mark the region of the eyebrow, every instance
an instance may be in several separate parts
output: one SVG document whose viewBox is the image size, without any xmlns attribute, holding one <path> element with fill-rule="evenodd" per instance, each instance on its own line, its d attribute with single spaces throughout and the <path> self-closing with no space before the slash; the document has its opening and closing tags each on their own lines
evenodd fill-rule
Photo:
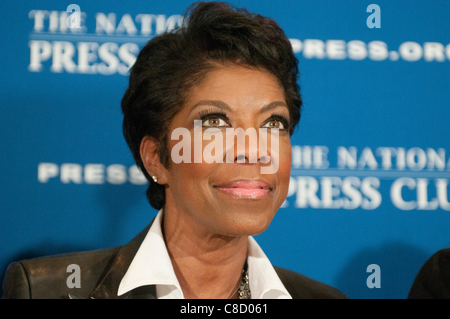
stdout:
<svg viewBox="0 0 450 319">
<path fill-rule="evenodd" d="M 208 105 L 215 106 L 224 110 L 228 111 L 232 111 L 231 107 L 229 105 L 222 101 L 216 100 L 201 100 L 192 107 L 189 113 L 189 114 L 197 107 L 203 105 Z M 282 106 L 288 108 L 287 104 L 285 102 L 281 101 L 275 101 L 266 105 L 261 108 L 260 113 L 263 113 L 271 110 L 277 107 Z"/>
</svg>

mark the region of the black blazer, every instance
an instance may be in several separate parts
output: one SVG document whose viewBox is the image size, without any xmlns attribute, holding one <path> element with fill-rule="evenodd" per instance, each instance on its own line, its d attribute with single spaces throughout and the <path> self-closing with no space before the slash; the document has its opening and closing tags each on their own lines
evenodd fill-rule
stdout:
<svg viewBox="0 0 450 319">
<path fill-rule="evenodd" d="M 3 285 L 4 294 L 2 299 L 69 299 L 69 294 L 73 297 L 84 299 L 156 299 L 156 289 L 154 285 L 139 287 L 120 296 L 117 296 L 118 287 L 151 225 L 151 223 L 140 233 L 126 245 L 112 248 L 83 252 L 71 253 L 40 258 L 11 263 L 7 270 Z M 334 288 L 289 270 L 278 267 L 274 267 L 279 277 L 290 294 L 294 299 L 301 298 L 339 299 L 348 298 L 345 294 Z M 72 272 L 67 272 L 67 267 L 72 264 L 80 265 L 81 288 L 68 288 L 67 281 Z"/>
<path fill-rule="evenodd" d="M 438 251 L 430 257 L 422 267 L 415 279 L 408 295 L 408 299 L 450 299 L 450 248 L 446 248 Z"/>
</svg>

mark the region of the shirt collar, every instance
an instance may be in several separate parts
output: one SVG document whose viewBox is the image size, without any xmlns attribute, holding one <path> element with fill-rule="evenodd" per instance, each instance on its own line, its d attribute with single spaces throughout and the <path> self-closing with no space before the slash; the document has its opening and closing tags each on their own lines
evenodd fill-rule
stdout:
<svg viewBox="0 0 450 319">
<path fill-rule="evenodd" d="M 279 278 L 275 270 L 269 260 L 260 247 L 254 238 L 250 236 L 248 240 L 248 255 L 247 260 L 249 277 L 250 289 L 252 295 L 252 299 L 293 299 L 290 295 Z"/>
<path fill-rule="evenodd" d="M 181 287 L 174 272 L 172 264 L 163 238 L 161 226 L 162 214 L 162 210 L 160 210 L 155 218 L 151 227 L 130 265 L 125 275 L 122 279 L 118 291 L 118 296 L 138 287 L 146 285 L 157 285 L 157 294 L 159 299 L 161 291 L 158 291 L 160 286 L 164 286 L 166 291 L 175 291 L 178 298 L 183 298 Z"/>
<path fill-rule="evenodd" d="M 184 298 L 180 285 L 174 272 L 173 268 L 164 240 L 161 229 L 162 211 L 160 209 L 150 229 L 120 283 L 118 291 L 118 296 L 122 295 L 129 291 L 141 286 L 150 285 L 156 285 L 157 295 L 158 299 L 169 298 L 175 298 L 180 299 Z M 249 237 L 248 244 L 248 255 L 247 259 L 250 289 L 253 299 L 290 299 L 291 297 L 279 278 L 270 262 L 260 247 L 256 242 L 253 237 Z"/>
</svg>

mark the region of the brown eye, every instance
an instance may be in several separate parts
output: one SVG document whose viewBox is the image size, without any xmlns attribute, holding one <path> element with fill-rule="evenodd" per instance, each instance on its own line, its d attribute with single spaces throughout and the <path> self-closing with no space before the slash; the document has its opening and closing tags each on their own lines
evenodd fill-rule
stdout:
<svg viewBox="0 0 450 319">
<path fill-rule="evenodd" d="M 284 126 L 282 122 L 278 120 L 271 120 L 267 122 L 266 122 L 264 126 L 262 127 L 273 128 L 284 129 Z"/>
<path fill-rule="evenodd" d="M 208 122 L 210 123 L 207 123 L 211 126 L 218 126 L 220 121 L 219 120 L 218 118 L 213 118 L 215 119 L 209 119 Z"/>
<path fill-rule="evenodd" d="M 270 121 L 269 124 L 270 122 L 269 126 L 272 128 L 279 128 L 279 127 L 281 123 L 278 121 Z"/>
<path fill-rule="evenodd" d="M 223 119 L 216 117 L 212 118 L 211 118 L 203 120 L 203 121 L 202 125 L 206 127 L 216 127 L 229 126 Z"/>
</svg>

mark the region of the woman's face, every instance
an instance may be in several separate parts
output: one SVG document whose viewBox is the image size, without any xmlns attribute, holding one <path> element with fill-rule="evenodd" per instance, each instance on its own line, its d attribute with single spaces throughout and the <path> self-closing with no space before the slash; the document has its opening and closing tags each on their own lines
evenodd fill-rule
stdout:
<svg viewBox="0 0 450 319">
<path fill-rule="evenodd" d="M 215 235 L 234 236 L 255 235 L 264 231 L 287 196 L 290 175 L 291 151 L 289 128 L 289 113 L 283 89 L 274 76 L 265 71 L 237 66 L 223 66 L 208 73 L 200 85 L 193 89 L 181 111 L 174 117 L 170 125 L 168 147 L 171 156 L 169 167 L 167 171 L 166 202 L 165 210 L 193 223 L 197 227 Z M 206 163 L 204 159 L 199 163 L 194 162 L 194 120 L 201 120 L 202 126 L 201 132 L 205 135 L 205 129 L 214 128 L 223 134 L 223 152 L 219 155 L 223 160 Z M 245 152 L 240 152 L 234 147 L 234 157 L 230 159 L 230 149 L 226 150 L 226 128 L 256 129 L 259 143 L 261 135 L 259 128 L 266 128 L 267 149 L 261 150 L 258 143 L 252 147 L 246 137 Z M 174 163 L 171 149 L 181 141 L 171 139 L 171 132 L 178 128 L 186 128 L 190 133 L 191 154 L 188 162 Z M 262 162 L 260 151 L 264 151 L 279 163 L 275 173 L 263 174 L 261 168 L 270 166 L 270 163 Z M 274 128 L 278 128 L 278 150 L 272 147 L 271 136 L 276 137 Z M 202 140 L 202 151 L 215 139 Z M 257 153 L 258 161 L 250 161 L 250 155 Z M 218 158 L 215 150 L 211 154 Z"/>
</svg>

